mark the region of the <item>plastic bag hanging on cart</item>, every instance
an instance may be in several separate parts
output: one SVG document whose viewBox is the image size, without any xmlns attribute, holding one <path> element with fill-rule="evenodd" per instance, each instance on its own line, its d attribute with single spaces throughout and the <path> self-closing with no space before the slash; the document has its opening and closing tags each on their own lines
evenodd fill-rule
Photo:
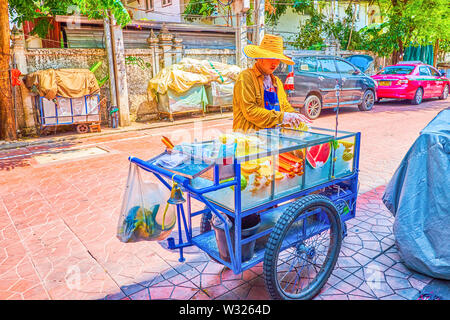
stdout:
<svg viewBox="0 0 450 320">
<path fill-rule="evenodd" d="M 167 201 L 170 196 L 170 192 L 164 185 L 143 181 L 141 174 L 141 170 L 135 163 L 130 163 L 129 171 L 126 188 L 124 193 L 121 211 L 117 229 L 117 236 L 121 242 L 130 243 L 130 242 L 163 240 L 168 237 L 175 225 L 176 221 L 176 206 L 169 206 L 165 212 Z"/>
</svg>

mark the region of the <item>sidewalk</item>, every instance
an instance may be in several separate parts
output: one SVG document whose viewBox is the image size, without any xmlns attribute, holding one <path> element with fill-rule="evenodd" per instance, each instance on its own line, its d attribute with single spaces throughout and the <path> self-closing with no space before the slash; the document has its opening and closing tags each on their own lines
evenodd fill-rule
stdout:
<svg viewBox="0 0 450 320">
<path fill-rule="evenodd" d="M 179 252 L 168 250 L 166 242 L 121 243 L 116 237 L 116 227 L 128 170 L 128 155 L 149 159 L 162 151 L 161 134 L 171 133 L 167 128 L 163 131 L 157 128 L 113 134 L 97 135 L 71 140 L 54 140 L 52 145 L 37 143 L 26 148 L 2 150 L 0 164 L 0 299 L 167 299 L 258 299 L 267 298 L 260 265 L 237 276 L 212 261 L 195 247 L 185 249 L 186 264 L 178 262 Z M 442 102 L 434 101 L 418 106 L 382 105 L 378 111 L 362 113 L 350 108 L 342 111 L 339 125 L 349 131 L 364 131 L 361 148 L 360 196 L 358 200 L 356 217 L 348 222 L 348 236 L 344 240 L 338 264 L 324 289 L 316 299 L 415 299 L 422 289 L 433 288 L 432 279 L 408 270 L 402 263 L 395 248 L 392 227 L 393 217 L 380 201 L 383 189 L 401 159 L 421 129 L 445 106 Z M 225 114 L 222 119 L 207 122 L 207 128 L 227 129 L 232 125 Z M 316 121 L 317 126 L 332 127 L 335 121 L 331 112 Z M 176 126 L 180 129 L 193 130 L 192 120 Z M 199 217 L 193 220 L 194 230 L 198 230 Z"/>
<path fill-rule="evenodd" d="M 94 133 L 78 134 L 74 128 L 73 132 L 62 132 L 55 134 L 51 134 L 47 136 L 35 137 L 27 137 L 14 141 L 7 142 L 7 141 L 0 140 L 0 150 L 7 150 L 21 148 L 38 145 L 53 145 L 58 143 L 69 142 L 96 137 L 100 137 L 117 134 L 140 131 L 158 128 L 172 127 L 192 123 L 196 121 L 207 121 L 230 118 L 234 114 L 231 112 L 223 112 L 223 114 L 208 114 L 204 117 L 182 118 L 173 122 L 166 121 L 142 122 L 132 122 L 130 126 L 125 127 L 111 128 L 106 126 L 102 126 L 102 131 L 99 133 Z"/>
</svg>

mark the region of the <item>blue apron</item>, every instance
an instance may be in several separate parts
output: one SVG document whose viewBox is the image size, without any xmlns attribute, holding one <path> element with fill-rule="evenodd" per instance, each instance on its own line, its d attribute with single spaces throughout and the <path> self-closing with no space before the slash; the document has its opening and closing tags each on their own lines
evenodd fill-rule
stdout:
<svg viewBox="0 0 450 320">
<path fill-rule="evenodd" d="M 271 110 L 280 111 L 280 107 L 278 98 L 276 90 L 275 92 L 264 90 L 264 105 L 267 110 Z"/>
</svg>

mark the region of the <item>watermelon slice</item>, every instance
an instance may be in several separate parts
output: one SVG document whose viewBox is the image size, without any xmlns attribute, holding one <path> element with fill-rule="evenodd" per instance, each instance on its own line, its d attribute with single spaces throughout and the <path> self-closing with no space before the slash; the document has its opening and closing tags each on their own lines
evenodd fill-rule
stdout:
<svg viewBox="0 0 450 320">
<path fill-rule="evenodd" d="M 331 147 L 330 143 L 323 143 L 325 144 L 316 145 L 309 148 L 308 149 L 306 155 L 306 159 L 308 163 L 312 168 L 316 168 L 319 162 L 320 163 L 325 164 L 328 160 L 330 156 L 331 152 Z"/>
</svg>

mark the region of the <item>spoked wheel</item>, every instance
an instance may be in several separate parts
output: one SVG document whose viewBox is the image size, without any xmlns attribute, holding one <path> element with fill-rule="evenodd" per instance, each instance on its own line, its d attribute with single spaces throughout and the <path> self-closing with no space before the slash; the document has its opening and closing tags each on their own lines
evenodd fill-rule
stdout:
<svg viewBox="0 0 450 320">
<path fill-rule="evenodd" d="M 419 87 L 416 92 L 414 97 L 411 101 L 412 104 L 415 105 L 419 105 L 423 100 L 423 89 Z"/>
<path fill-rule="evenodd" d="M 90 132 L 89 131 L 89 126 L 86 124 L 78 124 L 76 128 L 77 132 L 81 134 L 86 133 Z"/>
<path fill-rule="evenodd" d="M 369 111 L 372 109 L 375 102 L 375 96 L 373 91 L 369 89 L 365 91 L 365 92 L 362 99 L 362 103 L 358 105 L 359 109 L 362 111 Z"/>
<path fill-rule="evenodd" d="M 449 85 L 446 85 L 444 88 L 444 89 L 440 97 L 438 98 L 441 100 L 446 100 L 448 96 L 449 92 Z"/>
<path fill-rule="evenodd" d="M 305 101 L 304 107 L 302 110 L 305 115 L 310 119 L 314 119 L 318 118 L 321 112 L 322 106 L 320 98 L 315 95 L 310 95 Z"/>
<path fill-rule="evenodd" d="M 292 203 L 279 219 L 270 236 L 266 247 L 263 266 L 265 282 L 268 291 L 273 299 L 284 300 L 301 300 L 310 299 L 317 295 L 328 279 L 336 263 L 340 250 L 342 239 L 342 224 L 338 213 L 334 205 L 327 197 L 319 195 L 308 195 Z"/>
</svg>

